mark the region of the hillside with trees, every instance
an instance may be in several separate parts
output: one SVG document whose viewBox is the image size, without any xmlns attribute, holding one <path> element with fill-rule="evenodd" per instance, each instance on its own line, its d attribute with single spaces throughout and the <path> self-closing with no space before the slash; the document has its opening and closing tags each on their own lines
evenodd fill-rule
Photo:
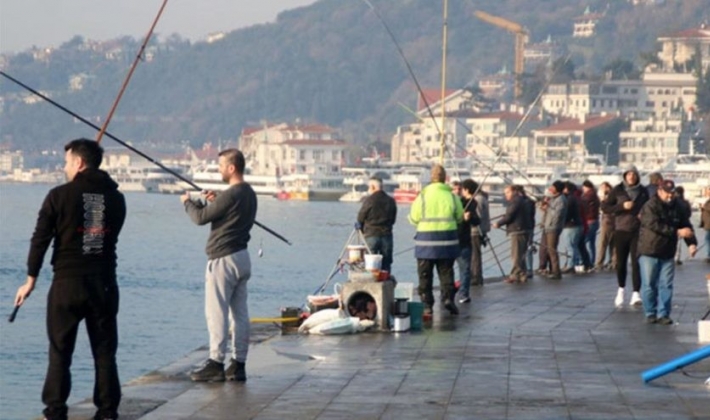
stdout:
<svg viewBox="0 0 710 420">
<path fill-rule="evenodd" d="M 347 140 L 360 145 L 380 140 L 387 143 L 396 126 L 413 118 L 403 106 L 415 107 L 417 92 L 396 47 L 375 14 L 364 1 L 342 0 L 320 0 L 312 5 L 281 13 L 275 22 L 232 31 L 216 43 L 189 42 L 176 35 L 158 37 L 152 44 L 152 58 L 140 63 L 108 131 L 135 143 L 186 144 L 235 140 L 243 127 L 270 121 L 315 121 L 341 128 Z M 569 77 L 600 77 L 606 71 L 621 77 L 635 77 L 658 48 L 656 37 L 710 21 L 710 0 L 668 0 L 660 6 L 632 6 L 628 1 L 576 0 L 466 0 L 449 2 L 447 84 L 451 88 L 474 86 L 480 77 L 513 65 L 513 37 L 505 31 L 474 18 L 473 12 L 479 9 L 521 24 L 530 30 L 532 43 L 549 37 L 566 45 L 571 55 L 566 65 Z M 112 41 L 122 53 L 110 61 L 104 54 L 86 48 L 80 33 L 40 61 L 29 51 L 5 57 L 3 70 L 100 125 L 120 87 L 141 41 L 127 37 Z M 390 28 L 423 87 L 439 87 L 441 75 L 442 25 L 442 2 L 427 0 L 370 0 Z M 0 143 L 27 150 L 55 148 L 69 138 L 80 136 L 94 137 L 94 132 L 46 103 L 27 104 L 21 101 L 22 89 L 2 79 L 0 93 L 4 98 L 0 120 Z M 588 39 L 571 38 L 573 18 L 582 14 L 588 5 L 594 12 L 605 13 L 596 36 Z M 546 75 L 531 75 L 526 94 L 528 101 L 538 93 Z M 68 89 L 70 77 L 79 74 L 88 76 L 80 91 Z"/>
</svg>

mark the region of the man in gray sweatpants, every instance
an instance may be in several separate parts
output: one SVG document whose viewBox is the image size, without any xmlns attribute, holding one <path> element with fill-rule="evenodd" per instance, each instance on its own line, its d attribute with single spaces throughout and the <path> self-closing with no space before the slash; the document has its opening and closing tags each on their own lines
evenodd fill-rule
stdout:
<svg viewBox="0 0 710 420">
<path fill-rule="evenodd" d="M 206 248 L 208 259 L 205 277 L 205 312 L 209 337 L 209 358 L 202 368 L 191 372 L 191 380 L 215 382 L 227 380 L 246 381 L 245 364 L 248 352 L 250 328 L 247 301 L 247 282 L 251 275 L 251 264 L 247 246 L 256 215 L 257 207 L 257 199 L 253 188 L 243 180 L 245 161 L 243 153 L 236 149 L 227 149 L 219 153 L 219 171 L 224 182 L 228 183 L 229 187 L 218 195 L 211 191 L 205 192 L 208 204 L 191 200 L 188 193 L 180 197 L 186 211 L 193 222 L 199 225 L 211 223 L 211 229 Z M 230 313 L 236 326 L 232 338 L 232 355 L 229 366 L 225 372 L 224 361 L 226 353 Z"/>
</svg>

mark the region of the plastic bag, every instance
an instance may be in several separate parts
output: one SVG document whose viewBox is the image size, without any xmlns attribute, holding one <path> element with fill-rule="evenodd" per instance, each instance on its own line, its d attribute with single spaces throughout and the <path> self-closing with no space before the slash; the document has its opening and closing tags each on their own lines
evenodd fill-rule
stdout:
<svg viewBox="0 0 710 420">
<path fill-rule="evenodd" d="M 300 333 L 307 332 L 313 328 L 319 325 L 327 322 L 344 318 L 348 318 L 347 317 L 344 311 L 340 309 L 323 309 L 309 316 L 301 325 L 298 330 Z"/>
</svg>

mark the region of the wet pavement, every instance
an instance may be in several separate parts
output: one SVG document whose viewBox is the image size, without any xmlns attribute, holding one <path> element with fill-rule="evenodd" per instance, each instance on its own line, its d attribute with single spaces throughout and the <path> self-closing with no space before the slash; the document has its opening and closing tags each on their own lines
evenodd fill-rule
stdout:
<svg viewBox="0 0 710 420">
<path fill-rule="evenodd" d="M 436 304 L 433 319 L 421 332 L 393 333 L 364 333 L 342 336 L 310 336 L 280 333 L 264 328 L 250 350 L 246 383 L 192 383 L 186 374 L 208 357 L 206 348 L 198 349 L 183 359 L 124 385 L 120 419 L 401 419 L 710 419 L 710 387 L 703 384 L 710 375 L 710 357 L 644 385 L 640 373 L 709 344 L 698 342 L 698 321 L 708 310 L 709 301 L 706 274 L 710 272 L 710 264 L 690 260 L 676 270 L 672 326 L 646 325 L 641 308 L 625 306 L 615 309 L 613 302 L 617 288 L 613 272 L 566 276 L 560 281 L 535 278 L 526 284 L 490 283 L 473 291 L 471 304 L 459 304 L 460 316 L 451 316 Z M 71 419 L 89 419 L 94 411 L 89 399 L 70 408 Z"/>
</svg>

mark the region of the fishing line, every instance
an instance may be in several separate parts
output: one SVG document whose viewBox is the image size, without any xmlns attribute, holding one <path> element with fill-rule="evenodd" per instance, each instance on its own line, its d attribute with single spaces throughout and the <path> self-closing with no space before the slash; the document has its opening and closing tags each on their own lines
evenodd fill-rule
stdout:
<svg viewBox="0 0 710 420">
<path fill-rule="evenodd" d="M 104 134 L 118 143 L 154 164 L 189 185 L 197 191 L 205 191 L 192 181 L 166 166 L 110 133 L 107 130 Z M 101 129 L 83 117 L 18 80 L 0 70 L 0 74 L 4 77 L 46 101 L 85 124 L 97 130 Z M 255 220 L 254 224 L 289 245 L 293 245 L 286 238 L 266 226 Z"/>
</svg>

